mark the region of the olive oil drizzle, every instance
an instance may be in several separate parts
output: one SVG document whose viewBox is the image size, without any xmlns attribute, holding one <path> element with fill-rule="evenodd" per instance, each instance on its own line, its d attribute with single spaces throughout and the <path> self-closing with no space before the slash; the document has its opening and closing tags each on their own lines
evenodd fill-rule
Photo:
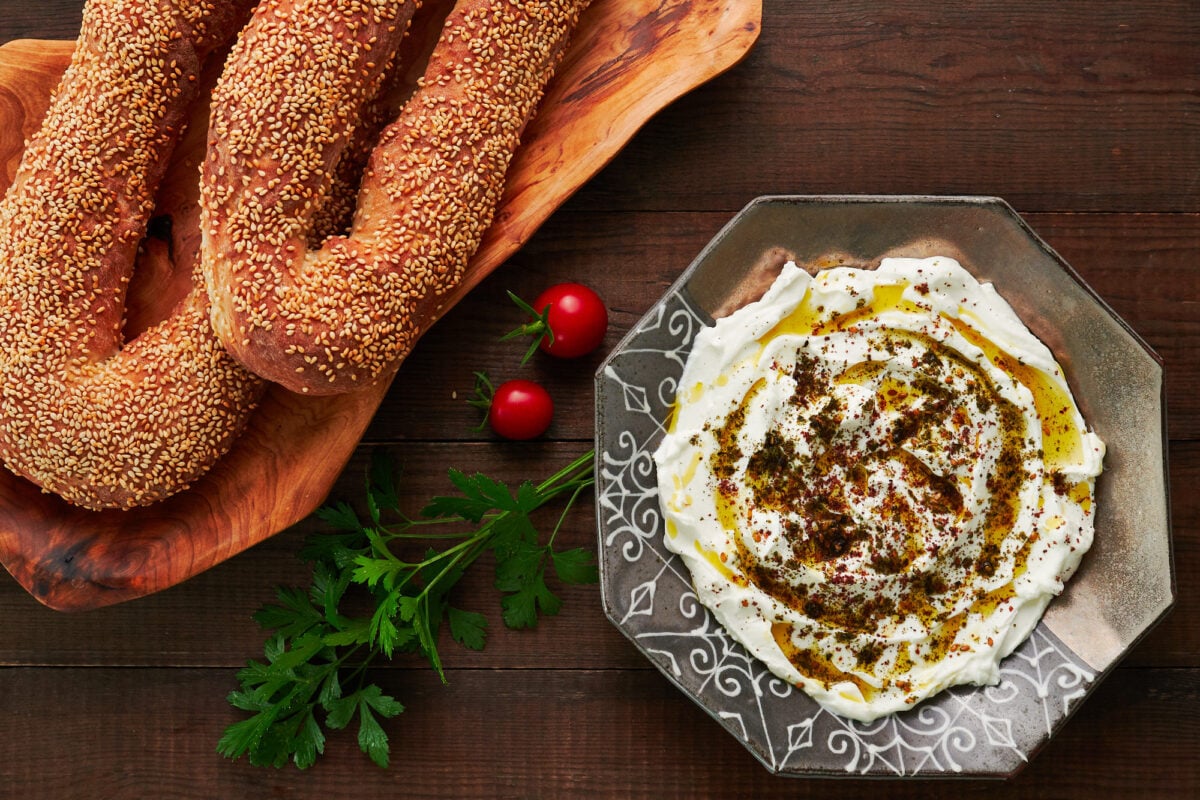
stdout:
<svg viewBox="0 0 1200 800">
<path fill-rule="evenodd" d="M 704 554 L 723 574 L 739 576 L 785 606 L 801 610 L 814 625 L 836 632 L 842 644 L 858 651 L 857 665 L 871 671 L 882 663 L 885 650 L 877 644 L 881 631 L 911 616 L 920 620 L 931 634 L 924 653 L 902 648 L 887 657 L 896 676 L 910 668 L 914 658 L 934 662 L 970 645 L 957 640 L 970 615 L 987 615 L 1016 596 L 1012 581 L 1026 570 L 1032 539 L 1016 546 L 1010 539 L 1026 481 L 1045 479 L 1026 470 L 1028 435 L 1022 411 L 998 391 L 987 374 L 952 347 L 924 333 L 889 330 L 899 346 L 919 346 L 932 356 L 916 379 L 902 380 L 886 372 L 885 360 L 864 360 L 831 377 L 800 356 L 793 368 L 797 404 L 811 403 L 815 396 L 833 397 L 833 385 L 876 385 L 875 408 L 900 416 L 891 441 L 874 453 L 851 453 L 838 446 L 835 403 L 814 414 L 812 455 L 801 455 L 779 431 L 771 430 L 754 453 L 743 453 L 739 438 L 748 410 L 766 382 L 760 377 L 714 433 L 718 445 L 710 466 L 721 482 L 715 493 L 719 519 L 734 546 L 733 554 Z M 964 578 L 951 585 L 937 575 L 904 575 L 905 590 L 896 599 L 847 591 L 844 583 L 790 580 L 804 570 L 830 564 L 870 539 L 870 531 L 852 520 L 845 496 L 846 486 L 865 486 L 866 475 L 884 461 L 894 460 L 936 511 L 961 522 L 964 512 L 961 490 L 952 479 L 938 475 L 903 447 L 905 442 L 940 422 L 944 415 L 963 412 L 938 383 L 948 369 L 964 376 L 979 409 L 993 411 L 999 421 L 1001 443 L 995 469 L 988 481 L 989 499 L 979 536 L 953 555 Z M 963 320 L 943 316 L 965 339 L 983 351 L 994 364 L 1030 390 L 1042 423 L 1043 450 L 1063 461 L 1076 457 L 1083 443 L 1073 402 L 1039 371 L 1012 358 Z M 830 315 L 812 304 L 811 291 L 794 311 L 760 339 L 760 349 L 776 336 L 818 337 L 845 330 L 889 310 L 929 315 L 930 309 L 903 296 L 907 284 L 875 286 L 872 300 L 846 313 Z M 849 680 L 869 698 L 878 688 L 836 666 L 827 653 L 795 646 L 792 623 L 776 620 L 771 631 L 783 654 L 804 675 L 828 686 Z M 776 563 L 761 563 L 745 540 L 761 535 L 748 529 L 748 508 L 772 508 L 807 524 L 790 526 L 791 557 Z M 872 566 L 883 575 L 903 574 L 924 549 L 912 508 L 899 501 L 889 511 L 901 517 L 910 533 L 900 547 L 874 558 Z M 996 588 L 983 592 L 964 576 L 969 572 L 991 578 L 1006 579 Z M 741 496 L 732 477 L 742 469 L 750 500 Z M 836 423 L 827 430 L 821 419 Z M 1072 486 L 1072 500 L 1081 491 Z"/>
</svg>

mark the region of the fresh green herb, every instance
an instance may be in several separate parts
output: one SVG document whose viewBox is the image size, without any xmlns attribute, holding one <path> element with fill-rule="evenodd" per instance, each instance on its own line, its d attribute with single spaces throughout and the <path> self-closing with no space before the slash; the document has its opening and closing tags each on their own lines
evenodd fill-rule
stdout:
<svg viewBox="0 0 1200 800">
<path fill-rule="evenodd" d="M 481 432 L 487 427 L 489 414 L 495 394 L 495 389 L 488 375 L 482 371 L 474 371 L 473 395 L 465 402 L 473 407 L 481 410 L 483 415 L 479 424 L 472 429 L 476 432 Z"/>
<path fill-rule="evenodd" d="M 553 345 L 555 338 L 554 332 L 550 326 L 548 317 L 550 309 L 548 305 L 544 306 L 542 312 L 538 310 L 511 291 L 507 291 L 508 296 L 512 302 L 533 319 L 508 332 L 501 337 L 502 342 L 513 338 L 532 337 L 531 342 L 520 363 L 524 366 L 545 340 L 548 345 Z"/>
<path fill-rule="evenodd" d="M 594 481 L 591 451 L 539 484 L 524 481 L 513 491 L 504 482 L 451 469 L 448 476 L 458 493 L 433 498 L 416 520 L 401 513 L 396 468 L 378 451 L 367 474 L 366 520 L 344 501 L 321 509 L 316 515 L 335 530 L 311 536 L 300 555 L 313 564 L 312 583 L 307 589 L 283 587 L 277 590 L 277 602 L 263 607 L 254 617 L 271 635 L 264 644 L 265 661 L 251 661 L 238 674 L 240 688 L 227 696 L 230 704 L 252 715 L 228 727 L 217 748 L 226 757 L 248 756 L 252 764 L 282 767 L 290 760 L 302 769 L 312 765 L 325 748 L 325 729 L 342 730 L 358 719 L 358 745 L 378 766 L 388 765 L 389 740 L 379 720 L 397 716 L 404 707 L 366 678 L 366 669 L 380 655 L 390 659 L 397 652 L 421 653 L 445 683 L 443 664 L 437 645 L 440 626 L 445 622 L 454 641 L 472 650 L 484 647 L 487 617 L 450 604 L 450 592 L 468 567 L 486 551 L 495 554 L 495 587 L 501 591 L 502 620 L 510 628 L 534 628 L 540 614 L 556 614 L 562 602 L 546 582 L 549 571 L 562 583 L 589 583 L 598 580 L 593 554 L 583 548 L 556 550 L 555 539 L 570 507 Z M 566 503 L 545 543 L 541 541 L 531 519 L 531 513 L 560 497 Z"/>
</svg>

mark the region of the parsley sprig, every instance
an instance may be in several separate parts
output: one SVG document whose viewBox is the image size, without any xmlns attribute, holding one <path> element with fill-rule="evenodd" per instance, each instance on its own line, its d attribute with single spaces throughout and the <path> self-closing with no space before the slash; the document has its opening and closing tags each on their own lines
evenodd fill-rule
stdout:
<svg viewBox="0 0 1200 800">
<path fill-rule="evenodd" d="M 480 474 L 469 475 L 451 468 L 449 478 L 457 494 L 434 497 L 415 520 L 402 513 L 395 464 L 377 450 L 367 475 L 366 520 L 344 501 L 322 508 L 316 515 L 335 530 L 310 536 L 300 554 L 314 566 L 308 589 L 279 587 L 275 603 L 264 606 L 254 617 L 271 634 L 264 646 L 264 661 L 251 661 L 237 675 L 241 687 L 228 695 L 230 704 L 252 715 L 228 727 L 218 745 L 218 752 L 232 759 L 246 755 L 252 764 L 308 768 L 325 749 L 325 730 L 345 729 L 357 718 L 359 747 L 380 767 L 388 766 L 388 737 L 379 721 L 402 713 L 403 705 L 367 679 L 367 668 L 381 656 L 389 659 L 398 652 L 419 652 L 446 682 L 437 640 L 444 621 L 453 640 L 470 649 L 480 650 L 486 641 L 487 617 L 451 604 L 450 593 L 468 567 L 487 551 L 495 555 L 495 586 L 501 593 L 502 620 L 510 628 L 534 628 L 540 615 L 556 615 L 562 603 L 546 582 L 551 570 L 561 583 L 589 583 L 598 580 L 593 553 L 583 548 L 557 550 L 554 542 L 570 507 L 593 482 L 592 452 L 582 455 L 541 483 L 523 482 L 513 491 L 504 483 Z M 542 543 L 530 515 L 538 509 L 564 496 L 566 503 L 547 539 Z"/>
</svg>

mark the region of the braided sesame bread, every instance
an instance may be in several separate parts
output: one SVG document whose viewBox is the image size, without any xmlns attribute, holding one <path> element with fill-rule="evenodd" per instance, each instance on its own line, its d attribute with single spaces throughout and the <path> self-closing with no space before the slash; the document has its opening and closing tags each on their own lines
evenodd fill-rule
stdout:
<svg viewBox="0 0 1200 800">
<path fill-rule="evenodd" d="M 128 342 L 123 341 L 124 304 L 136 252 L 154 203 L 153 194 L 196 92 L 201 65 L 208 55 L 231 38 L 249 11 L 246 0 L 98 0 L 85 6 L 81 33 L 73 57 L 39 131 L 30 139 L 13 184 L 0 205 L 0 457 L 11 470 L 81 506 L 94 509 L 145 505 L 181 489 L 209 468 L 238 434 L 265 385 L 224 352 L 210 327 L 207 295 L 197 287 L 168 317 Z"/>
<path fill-rule="evenodd" d="M 461 0 L 449 15 L 420 85 L 375 147 L 362 180 L 351 230 L 310 252 L 306 240 L 334 165 L 399 33 L 401 15 L 389 0 L 263 0 L 232 54 L 214 94 L 208 156 L 202 172 L 202 266 L 211 300 L 213 328 L 231 352 L 251 370 L 294 391 L 327 394 L 346 392 L 391 374 L 435 314 L 441 297 L 461 279 L 500 199 L 508 164 L 587 0 Z"/>
</svg>

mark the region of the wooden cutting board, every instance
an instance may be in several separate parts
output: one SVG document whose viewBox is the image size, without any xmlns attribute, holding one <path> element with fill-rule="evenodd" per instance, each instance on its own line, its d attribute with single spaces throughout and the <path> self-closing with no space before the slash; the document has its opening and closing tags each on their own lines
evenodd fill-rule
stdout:
<svg viewBox="0 0 1200 800">
<path fill-rule="evenodd" d="M 350 458 L 389 386 L 384 382 L 355 394 L 329 398 L 302 397 L 277 388 L 271 389 L 231 452 L 193 487 L 154 506 L 128 511 L 93 512 L 74 507 L 0 468 L 0 560 L 21 585 L 44 604 L 63 611 L 94 608 L 142 596 L 179 583 L 301 520 L 320 505 Z M 647 119 L 674 99 L 738 62 L 759 35 L 761 0 L 596 0 L 583 17 L 570 49 L 511 168 L 507 189 L 494 222 L 462 283 L 449 297 L 442 314 L 524 243 L 548 216 L 617 153 Z M 173 168 L 160 190 L 159 213 L 171 216 L 174 259 L 166 257 L 167 248 L 148 240 L 129 296 L 130 327 L 162 315 L 180 285 L 180 253 L 195 246 L 195 178 L 203 150 L 203 136 L 193 130 L 178 147 Z M 0 47 L 0 190 L 11 182 L 26 138 L 36 130 L 73 48 L 71 42 L 21 40 Z"/>
</svg>

